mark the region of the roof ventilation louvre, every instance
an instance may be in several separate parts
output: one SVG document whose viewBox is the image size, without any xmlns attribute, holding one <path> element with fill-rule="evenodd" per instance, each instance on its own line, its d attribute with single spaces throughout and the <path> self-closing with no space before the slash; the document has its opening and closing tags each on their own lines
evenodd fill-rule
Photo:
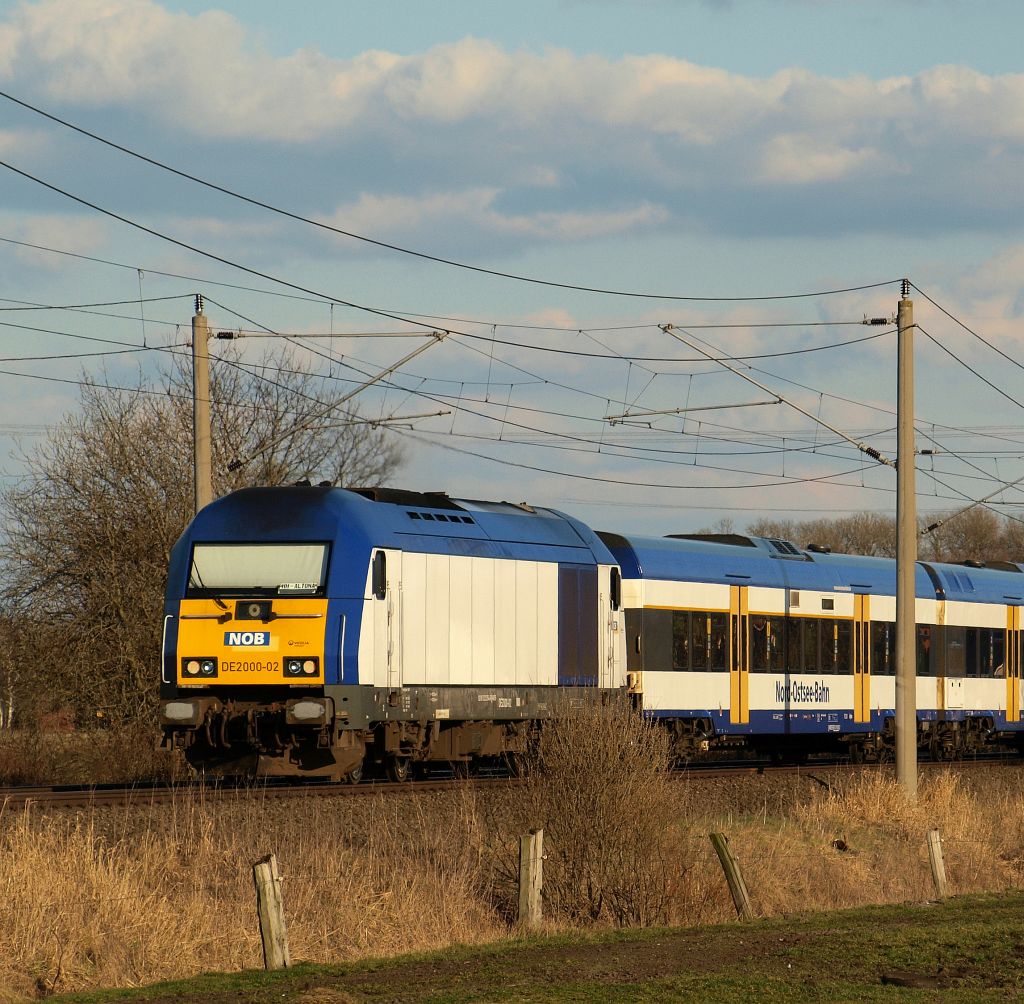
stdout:
<svg viewBox="0 0 1024 1004">
<path fill-rule="evenodd" d="M 778 554 L 791 557 L 804 557 L 794 544 L 788 541 L 774 538 L 766 538 L 767 541 L 771 548 Z"/>
</svg>

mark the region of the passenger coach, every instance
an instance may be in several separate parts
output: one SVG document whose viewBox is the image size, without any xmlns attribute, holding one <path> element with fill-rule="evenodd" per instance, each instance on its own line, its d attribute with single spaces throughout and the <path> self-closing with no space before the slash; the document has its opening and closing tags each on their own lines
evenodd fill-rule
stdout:
<svg viewBox="0 0 1024 1004">
<path fill-rule="evenodd" d="M 202 769 L 359 779 L 365 762 L 383 765 L 394 779 L 405 778 L 413 765 L 443 762 L 462 769 L 475 759 L 513 757 L 526 749 L 528 723 L 547 717 L 558 689 L 621 689 L 624 684 L 624 646 L 619 607 L 619 570 L 597 534 L 578 521 L 553 510 L 383 489 L 353 491 L 324 487 L 244 488 L 214 502 L 198 514 L 172 551 L 163 624 L 161 719 L 166 744 L 184 749 L 190 762 Z"/>
<path fill-rule="evenodd" d="M 663 720 L 673 733 L 677 756 L 688 757 L 713 747 L 741 745 L 783 753 L 848 750 L 854 758 L 887 758 L 894 746 L 896 567 L 892 560 L 827 553 L 824 548 L 799 549 L 787 541 L 730 534 L 655 538 L 600 534 L 622 570 L 629 685 L 647 714 Z M 938 759 L 975 752 L 994 739 L 1020 745 L 1022 737 L 1020 605 L 1024 604 L 1024 572 L 1014 563 L 952 565 L 920 562 L 916 570 L 917 703 L 920 747 Z"/>
</svg>

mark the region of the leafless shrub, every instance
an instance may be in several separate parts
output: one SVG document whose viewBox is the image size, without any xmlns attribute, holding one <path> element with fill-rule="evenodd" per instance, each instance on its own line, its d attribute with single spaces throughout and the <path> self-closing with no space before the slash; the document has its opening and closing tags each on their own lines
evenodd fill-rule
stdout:
<svg viewBox="0 0 1024 1004">
<path fill-rule="evenodd" d="M 0 732 L 0 785 L 47 785 L 130 784 L 142 781 L 179 779 L 188 775 L 181 756 L 159 749 L 159 731 L 154 724 L 142 722 L 118 723 L 106 728 L 95 727 L 64 731 L 50 731 L 34 721 L 25 726 Z"/>
<path fill-rule="evenodd" d="M 556 923 L 635 925 L 661 924 L 677 913 L 684 894 L 687 859 L 685 820 L 680 812 L 681 792 L 668 775 L 669 755 L 667 738 L 662 728 L 633 711 L 625 699 L 604 703 L 565 700 L 551 721 L 545 722 L 528 765 L 526 785 L 498 828 L 505 834 L 497 859 L 506 908 L 511 913 L 512 881 L 516 873 L 516 836 L 535 826 L 544 828 L 544 897 L 546 914 Z"/>
</svg>

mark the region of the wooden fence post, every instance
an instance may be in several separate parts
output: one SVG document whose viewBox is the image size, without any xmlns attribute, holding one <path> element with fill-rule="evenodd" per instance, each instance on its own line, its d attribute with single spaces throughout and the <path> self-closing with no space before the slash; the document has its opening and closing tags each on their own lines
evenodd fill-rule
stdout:
<svg viewBox="0 0 1024 1004">
<path fill-rule="evenodd" d="M 540 926 L 542 914 L 543 854 L 543 829 L 535 829 L 520 837 L 519 876 L 519 922 L 526 930 L 534 930 Z"/>
<path fill-rule="evenodd" d="M 276 857 L 272 852 L 253 864 L 253 876 L 257 899 L 257 907 L 263 951 L 265 970 L 275 970 L 290 967 L 290 956 L 281 889 L 281 877 L 278 872 Z"/>
<path fill-rule="evenodd" d="M 737 861 L 729 849 L 727 837 L 721 833 L 711 833 L 710 839 L 717 853 L 721 863 L 739 916 L 745 920 L 755 919 L 755 915 L 745 883 Z"/>
<path fill-rule="evenodd" d="M 938 829 L 933 828 L 927 832 L 927 842 L 932 876 L 938 901 L 947 897 L 947 887 L 940 833 Z"/>
</svg>

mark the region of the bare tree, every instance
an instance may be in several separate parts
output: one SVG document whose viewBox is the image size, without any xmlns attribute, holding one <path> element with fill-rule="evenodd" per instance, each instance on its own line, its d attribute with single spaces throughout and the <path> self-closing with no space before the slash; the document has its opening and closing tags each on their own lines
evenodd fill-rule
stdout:
<svg viewBox="0 0 1024 1004">
<path fill-rule="evenodd" d="M 978 561 L 1024 561 L 1024 524 L 980 506 L 961 513 L 953 512 L 918 517 L 919 531 L 933 524 L 939 524 L 935 529 L 919 537 L 918 552 L 920 560 L 945 562 Z M 816 544 L 828 546 L 835 552 L 890 557 L 895 557 L 895 518 L 876 513 L 860 513 L 840 518 L 802 521 L 762 519 L 750 525 L 747 530 L 752 535 L 788 539 L 801 546 Z"/>
<path fill-rule="evenodd" d="M 24 640 L 31 639 L 31 681 L 36 694 L 89 715 L 103 708 L 122 718 L 150 712 L 157 693 L 162 598 L 169 551 L 191 517 L 193 504 L 191 378 L 180 364 L 166 370 L 155 383 L 141 379 L 129 392 L 87 382 L 82 386 L 80 411 L 63 419 L 39 449 L 25 457 L 28 475 L 2 496 L 5 520 L 5 607 L 9 619 Z M 382 430 L 366 425 L 352 412 L 322 419 L 334 391 L 284 350 L 249 368 L 233 356 L 214 363 L 211 385 L 215 494 L 252 484 L 283 484 L 310 477 L 348 484 L 385 482 L 401 462 L 400 451 Z M 13 668 L 0 665 L 0 684 L 13 678 Z"/>
<path fill-rule="evenodd" d="M 765 536 L 791 540 L 799 546 L 814 544 L 826 546 L 838 553 L 848 553 L 890 557 L 895 556 L 895 520 L 891 517 L 875 513 L 860 513 L 834 519 L 820 519 L 803 521 L 762 519 L 749 526 L 748 532 L 756 536 Z"/>
<path fill-rule="evenodd" d="M 942 516 L 923 518 L 919 522 L 925 527 L 935 523 L 941 524 L 919 539 L 919 557 L 923 560 L 955 562 L 967 560 L 988 561 L 1008 559 L 1010 521 L 982 506 L 978 506 L 945 521 Z M 1018 559 L 1023 559 L 1024 555 L 1018 553 Z"/>
</svg>

